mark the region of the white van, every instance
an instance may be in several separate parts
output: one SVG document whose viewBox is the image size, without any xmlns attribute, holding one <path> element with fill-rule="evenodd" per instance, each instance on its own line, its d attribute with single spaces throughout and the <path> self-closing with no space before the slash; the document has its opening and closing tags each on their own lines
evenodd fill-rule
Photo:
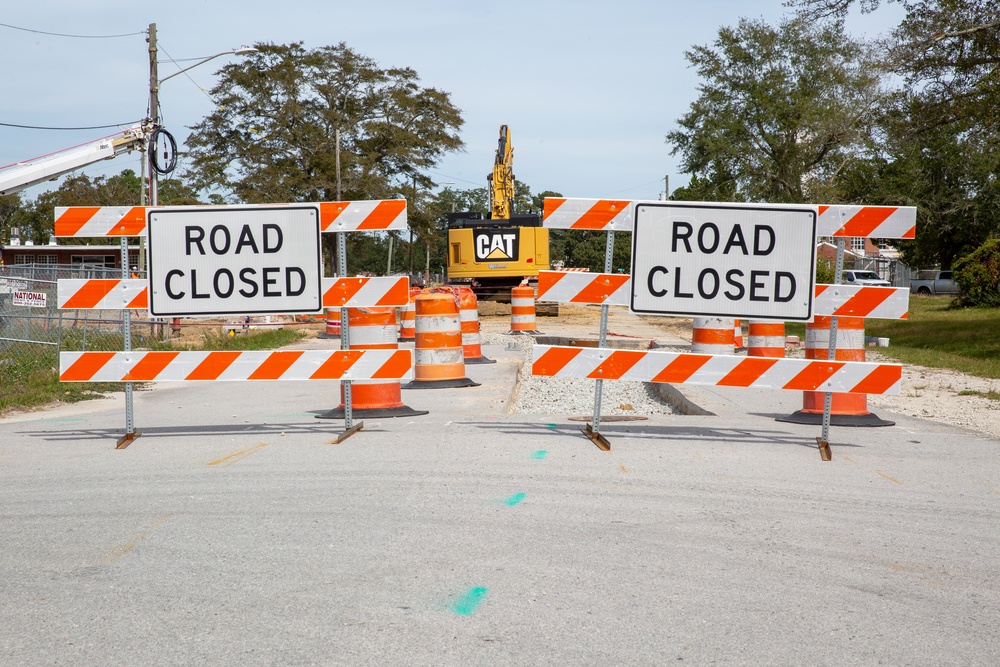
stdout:
<svg viewBox="0 0 1000 667">
<path fill-rule="evenodd" d="M 873 271 L 867 270 L 843 270 L 843 284 L 865 286 L 881 286 L 888 287 L 892 285 L 889 282 L 881 278 L 878 274 Z"/>
</svg>

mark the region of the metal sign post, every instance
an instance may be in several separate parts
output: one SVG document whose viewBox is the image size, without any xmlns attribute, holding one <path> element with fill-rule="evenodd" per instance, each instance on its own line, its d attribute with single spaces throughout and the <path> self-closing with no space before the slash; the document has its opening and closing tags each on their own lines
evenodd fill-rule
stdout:
<svg viewBox="0 0 1000 667">
<path fill-rule="evenodd" d="M 825 391 L 821 435 L 817 440 L 822 461 L 832 461 L 832 454 L 829 444 L 829 432 L 831 421 L 833 394 Z M 845 248 L 845 241 L 844 237 L 837 237 L 836 242 L 836 258 L 834 284 L 841 285 L 843 278 L 843 268 Z M 838 330 L 838 318 L 835 314 L 830 320 L 827 360 L 834 361 L 836 357 Z"/>
<path fill-rule="evenodd" d="M 610 442 L 599 433 L 600 423 L 603 383 L 603 379 L 596 379 L 593 424 L 585 427 L 582 432 L 596 444 L 601 450 L 610 451 Z M 598 347 L 604 348 L 606 344 L 609 307 L 607 303 L 601 305 L 601 315 Z M 613 269 L 613 256 L 615 232 L 612 230 L 607 232 L 605 264 L 605 273 L 611 273 Z"/>
<path fill-rule="evenodd" d="M 116 449 L 124 449 L 129 445 L 142 434 L 136 432 L 134 424 L 133 391 L 133 382 L 126 382 L 124 391 L 126 406 L 126 427 L 125 434 L 117 440 Z M 123 332 L 123 350 L 127 355 L 131 350 L 131 311 L 123 308 L 122 312 Z M 128 237 L 120 237 L 121 263 L 121 276 L 123 280 L 130 278 L 129 268 Z"/>
<path fill-rule="evenodd" d="M 360 421 L 357 425 L 353 425 L 352 400 L 352 382 L 348 380 L 342 380 L 344 408 L 345 430 L 332 444 L 339 444 L 352 435 L 363 429 L 364 424 Z M 341 277 L 345 277 L 347 273 L 346 233 L 337 233 L 337 274 Z M 342 306 L 340 310 L 341 318 L 341 349 L 345 350 L 350 348 L 350 332 L 348 308 Z"/>
</svg>

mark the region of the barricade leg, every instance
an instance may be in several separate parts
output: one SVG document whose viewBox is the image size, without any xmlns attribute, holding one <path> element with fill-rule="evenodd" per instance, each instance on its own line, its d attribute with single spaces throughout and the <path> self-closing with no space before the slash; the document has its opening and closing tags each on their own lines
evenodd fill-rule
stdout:
<svg viewBox="0 0 1000 667">
<path fill-rule="evenodd" d="M 401 381 L 363 380 L 352 381 L 352 415 L 364 418 L 382 418 L 425 415 L 429 412 L 414 410 L 401 402 Z M 381 307 L 371 308 L 348 308 L 348 321 L 351 336 L 350 349 L 370 350 L 375 349 L 398 349 L 395 315 L 395 308 Z M 345 419 L 344 391 L 341 386 L 341 403 L 339 407 L 316 417 L 326 419 Z"/>
<path fill-rule="evenodd" d="M 832 393 L 830 424 L 836 426 L 871 427 L 892 426 L 894 422 L 881 419 L 867 409 L 867 394 L 845 393 Z M 864 332 L 864 319 L 856 317 L 838 317 L 838 324 L 835 359 L 839 361 L 865 361 Z M 815 316 L 814 322 L 806 324 L 806 359 L 828 359 L 831 322 L 831 316 Z M 822 424 L 824 411 L 825 396 L 824 392 L 806 391 L 803 395 L 803 408 L 789 416 L 776 419 L 783 422 L 816 425 Z"/>
<path fill-rule="evenodd" d="M 734 355 L 734 324 L 732 319 L 713 317 L 697 317 L 693 319 L 692 340 L 692 352 L 701 354 Z"/>
<path fill-rule="evenodd" d="M 535 297 L 534 289 L 529 286 L 523 285 L 512 288 L 511 309 L 511 327 L 510 334 L 539 334 L 536 328 Z"/>
<path fill-rule="evenodd" d="M 429 388 L 449 388 L 475 386 L 480 385 L 466 377 L 458 301 L 451 292 L 420 293 L 416 298 L 415 323 L 414 380 L 406 385 L 406 389 Z"/>
</svg>

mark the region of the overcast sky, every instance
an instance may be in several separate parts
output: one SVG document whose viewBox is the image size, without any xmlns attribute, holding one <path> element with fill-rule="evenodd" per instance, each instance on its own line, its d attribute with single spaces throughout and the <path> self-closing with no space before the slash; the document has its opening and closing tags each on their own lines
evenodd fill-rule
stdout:
<svg viewBox="0 0 1000 667">
<path fill-rule="evenodd" d="M 52 127 L 102 126 L 135 121 L 147 116 L 149 79 L 146 31 L 150 23 L 157 24 L 161 79 L 187 65 L 165 62 L 207 56 L 246 44 L 303 42 L 308 49 L 342 42 L 385 67 L 406 66 L 417 70 L 423 85 L 446 90 L 463 114 L 465 151 L 447 156 L 429 175 L 439 183 L 454 182 L 456 188 L 483 187 L 492 163 L 500 124 L 509 125 L 515 151 L 514 172 L 534 192 L 553 190 L 572 197 L 658 198 L 668 174 L 672 190 L 687 181 L 663 139 L 697 96 L 698 80 L 683 55 L 691 46 L 711 44 L 721 25 L 734 25 L 742 15 L 776 23 L 786 12 L 781 0 L 718 0 L 508 1 L 497 3 L 449 0 L 343 2 L 339 0 L 242 1 L 184 0 L 147 5 L 111 0 L 40 0 L 5 4 L 0 21 L 0 123 Z M 180 141 L 214 106 L 205 91 L 214 86 L 216 70 L 228 61 L 221 58 L 164 82 L 160 94 L 163 124 Z M 115 129 L 76 131 L 28 130 L 0 125 L 0 167 L 110 135 Z M 891 28 L 902 15 L 894 4 L 872 15 L 853 17 L 847 26 L 852 33 L 872 37 Z M 83 170 L 91 176 L 139 168 L 138 155 L 131 153 Z M 58 186 L 52 183 L 25 191 L 28 198 Z"/>
</svg>

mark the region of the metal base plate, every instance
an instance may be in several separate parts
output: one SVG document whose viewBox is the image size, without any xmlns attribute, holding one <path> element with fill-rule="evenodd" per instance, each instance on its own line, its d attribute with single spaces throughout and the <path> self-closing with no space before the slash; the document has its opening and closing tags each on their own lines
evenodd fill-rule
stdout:
<svg viewBox="0 0 1000 667">
<path fill-rule="evenodd" d="M 594 431 L 591 424 L 587 424 L 585 428 L 580 431 L 585 435 L 600 449 L 604 451 L 610 451 L 611 448 L 610 443 L 605 437 L 598 432 Z"/>
<path fill-rule="evenodd" d="M 461 378 L 459 379 L 429 381 L 412 381 L 402 386 L 402 389 L 431 389 L 468 387 L 479 386 L 481 385 L 468 378 Z"/>
<path fill-rule="evenodd" d="M 875 427 L 894 426 L 895 422 L 882 419 L 874 414 L 870 413 L 866 415 L 848 415 L 832 414 L 830 424 L 839 427 Z M 780 422 L 810 425 L 823 425 L 823 413 L 798 411 L 789 416 L 776 418 Z"/>
<path fill-rule="evenodd" d="M 142 435 L 140 432 L 134 432 L 132 433 L 127 433 L 117 440 L 116 449 L 124 449 L 128 447 L 133 442 Z"/>
<path fill-rule="evenodd" d="M 407 406 L 390 408 L 364 408 L 360 409 L 356 408 L 352 408 L 352 417 L 369 418 L 369 419 L 419 416 L 429 414 L 428 411 L 415 410 Z M 341 406 L 325 413 L 316 415 L 316 419 L 345 419 L 345 410 Z"/>
</svg>

